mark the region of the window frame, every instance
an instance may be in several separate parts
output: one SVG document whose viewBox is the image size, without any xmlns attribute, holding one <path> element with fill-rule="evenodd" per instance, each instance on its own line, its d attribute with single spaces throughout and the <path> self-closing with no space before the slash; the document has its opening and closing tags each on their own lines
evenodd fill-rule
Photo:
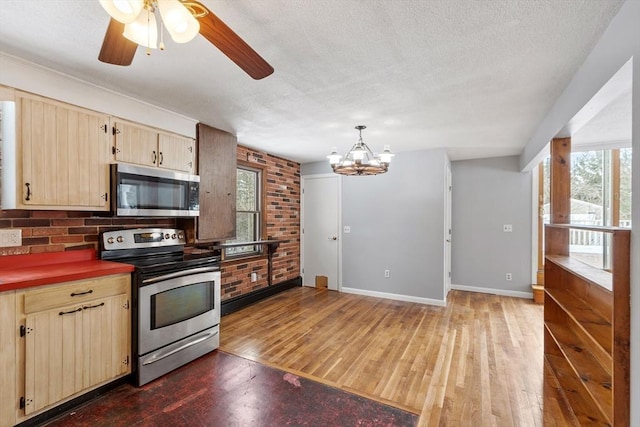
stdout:
<svg viewBox="0 0 640 427">
<path fill-rule="evenodd" d="M 256 211 L 242 211 L 238 210 L 236 200 L 236 231 L 238 228 L 238 213 L 253 213 L 257 217 L 255 221 L 256 228 L 255 237 L 256 240 L 263 240 L 266 229 L 266 217 L 265 213 L 266 203 L 266 168 L 262 165 L 241 161 L 237 161 L 236 170 L 236 180 L 238 170 L 244 170 L 257 173 L 256 185 L 257 189 L 256 200 Z M 225 259 L 230 260 L 235 260 L 244 258 L 259 257 L 264 255 L 264 250 L 263 245 L 248 245 L 246 246 L 239 246 L 225 249 Z M 253 250 L 234 253 L 232 249 L 248 247 L 253 246 Z M 232 240 L 227 240 L 226 243 L 241 243 L 237 238 Z"/>
</svg>

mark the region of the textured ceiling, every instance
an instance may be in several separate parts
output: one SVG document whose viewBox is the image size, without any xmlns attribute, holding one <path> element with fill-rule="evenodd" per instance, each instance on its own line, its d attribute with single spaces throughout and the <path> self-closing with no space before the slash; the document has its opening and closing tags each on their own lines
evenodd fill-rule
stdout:
<svg viewBox="0 0 640 427">
<path fill-rule="evenodd" d="M 140 47 L 131 67 L 119 67 L 98 62 L 97 57 L 109 18 L 96 0 L 0 0 L 0 51 L 13 55 L 168 109 L 238 135 L 240 143 L 301 162 L 323 160 L 333 146 L 344 153 L 356 140 L 355 124 L 368 125 L 363 138 L 375 151 L 390 143 L 393 152 L 444 147 L 453 159 L 519 154 L 532 133 L 621 6 L 623 0 L 209 0 L 202 1 L 245 40 L 275 68 L 275 74 L 255 82 L 202 37 L 180 46 L 166 39 L 167 50 L 146 57 Z"/>
</svg>

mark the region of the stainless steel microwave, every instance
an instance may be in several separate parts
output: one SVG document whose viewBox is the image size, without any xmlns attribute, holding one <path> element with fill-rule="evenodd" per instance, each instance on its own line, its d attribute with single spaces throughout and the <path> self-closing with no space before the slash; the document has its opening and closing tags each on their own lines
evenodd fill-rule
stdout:
<svg viewBox="0 0 640 427">
<path fill-rule="evenodd" d="M 199 216 L 199 176 L 175 171 L 118 163 L 111 165 L 111 179 L 112 211 L 117 216 L 151 216 L 174 217 L 194 217 Z"/>
</svg>

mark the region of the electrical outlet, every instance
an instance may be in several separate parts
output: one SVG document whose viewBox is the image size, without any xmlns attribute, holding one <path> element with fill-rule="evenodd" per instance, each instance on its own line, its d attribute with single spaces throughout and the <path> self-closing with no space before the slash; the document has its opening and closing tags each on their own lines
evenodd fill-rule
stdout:
<svg viewBox="0 0 640 427">
<path fill-rule="evenodd" d="M 256 282 L 258 279 L 257 273 L 256 272 L 252 272 L 251 275 L 251 282 Z"/>
<path fill-rule="evenodd" d="M 503 232 L 513 232 L 513 228 L 512 224 L 503 224 Z"/>
<path fill-rule="evenodd" d="M 21 246 L 22 242 L 21 229 L 6 229 L 4 230 L 0 230 L 0 247 L 10 247 Z"/>
<path fill-rule="evenodd" d="M 346 235 L 346 233 L 350 233 L 351 231 L 350 226 L 344 226 L 343 231 Z"/>
<path fill-rule="evenodd" d="M 507 281 L 511 281 L 512 279 L 512 274 L 510 273 L 506 273 L 506 279 Z"/>
<path fill-rule="evenodd" d="M 384 276 L 385 278 L 389 278 L 390 276 L 390 270 L 386 269 L 384 271 Z"/>
</svg>

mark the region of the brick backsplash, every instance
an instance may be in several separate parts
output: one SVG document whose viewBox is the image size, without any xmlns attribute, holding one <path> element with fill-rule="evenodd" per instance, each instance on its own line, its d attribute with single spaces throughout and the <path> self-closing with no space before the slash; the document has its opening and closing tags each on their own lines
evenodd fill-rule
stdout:
<svg viewBox="0 0 640 427">
<path fill-rule="evenodd" d="M 95 213 L 74 211 L 42 211 L 9 210 L 0 212 L 0 229 L 13 228 L 20 228 L 22 232 L 22 246 L 0 248 L 0 256 L 22 254 L 49 252 L 56 252 L 89 248 L 98 250 L 98 235 L 103 231 L 154 226 L 169 227 L 176 227 L 176 221 L 172 218 L 129 218 L 95 217 Z"/>
<path fill-rule="evenodd" d="M 0 248 L 0 256 L 21 254 L 64 251 L 89 248 L 98 249 L 98 241 L 99 233 L 110 230 L 159 226 L 164 227 L 176 227 L 176 220 L 172 218 L 121 218 L 102 216 L 108 214 L 76 211 L 40 211 L 10 210 L 0 212 L 0 229 L 17 228 L 22 230 L 22 246 L 4 248 Z M 300 274 L 300 164 L 242 146 L 237 146 L 237 159 L 266 166 L 266 203 L 262 210 L 266 218 L 266 238 L 288 240 L 281 244 L 273 257 L 273 284 L 297 278 Z M 222 267 L 222 300 L 240 296 L 268 286 L 266 256 L 225 263 Z M 257 272 L 258 278 L 257 282 L 251 282 L 251 272 Z"/>
</svg>

